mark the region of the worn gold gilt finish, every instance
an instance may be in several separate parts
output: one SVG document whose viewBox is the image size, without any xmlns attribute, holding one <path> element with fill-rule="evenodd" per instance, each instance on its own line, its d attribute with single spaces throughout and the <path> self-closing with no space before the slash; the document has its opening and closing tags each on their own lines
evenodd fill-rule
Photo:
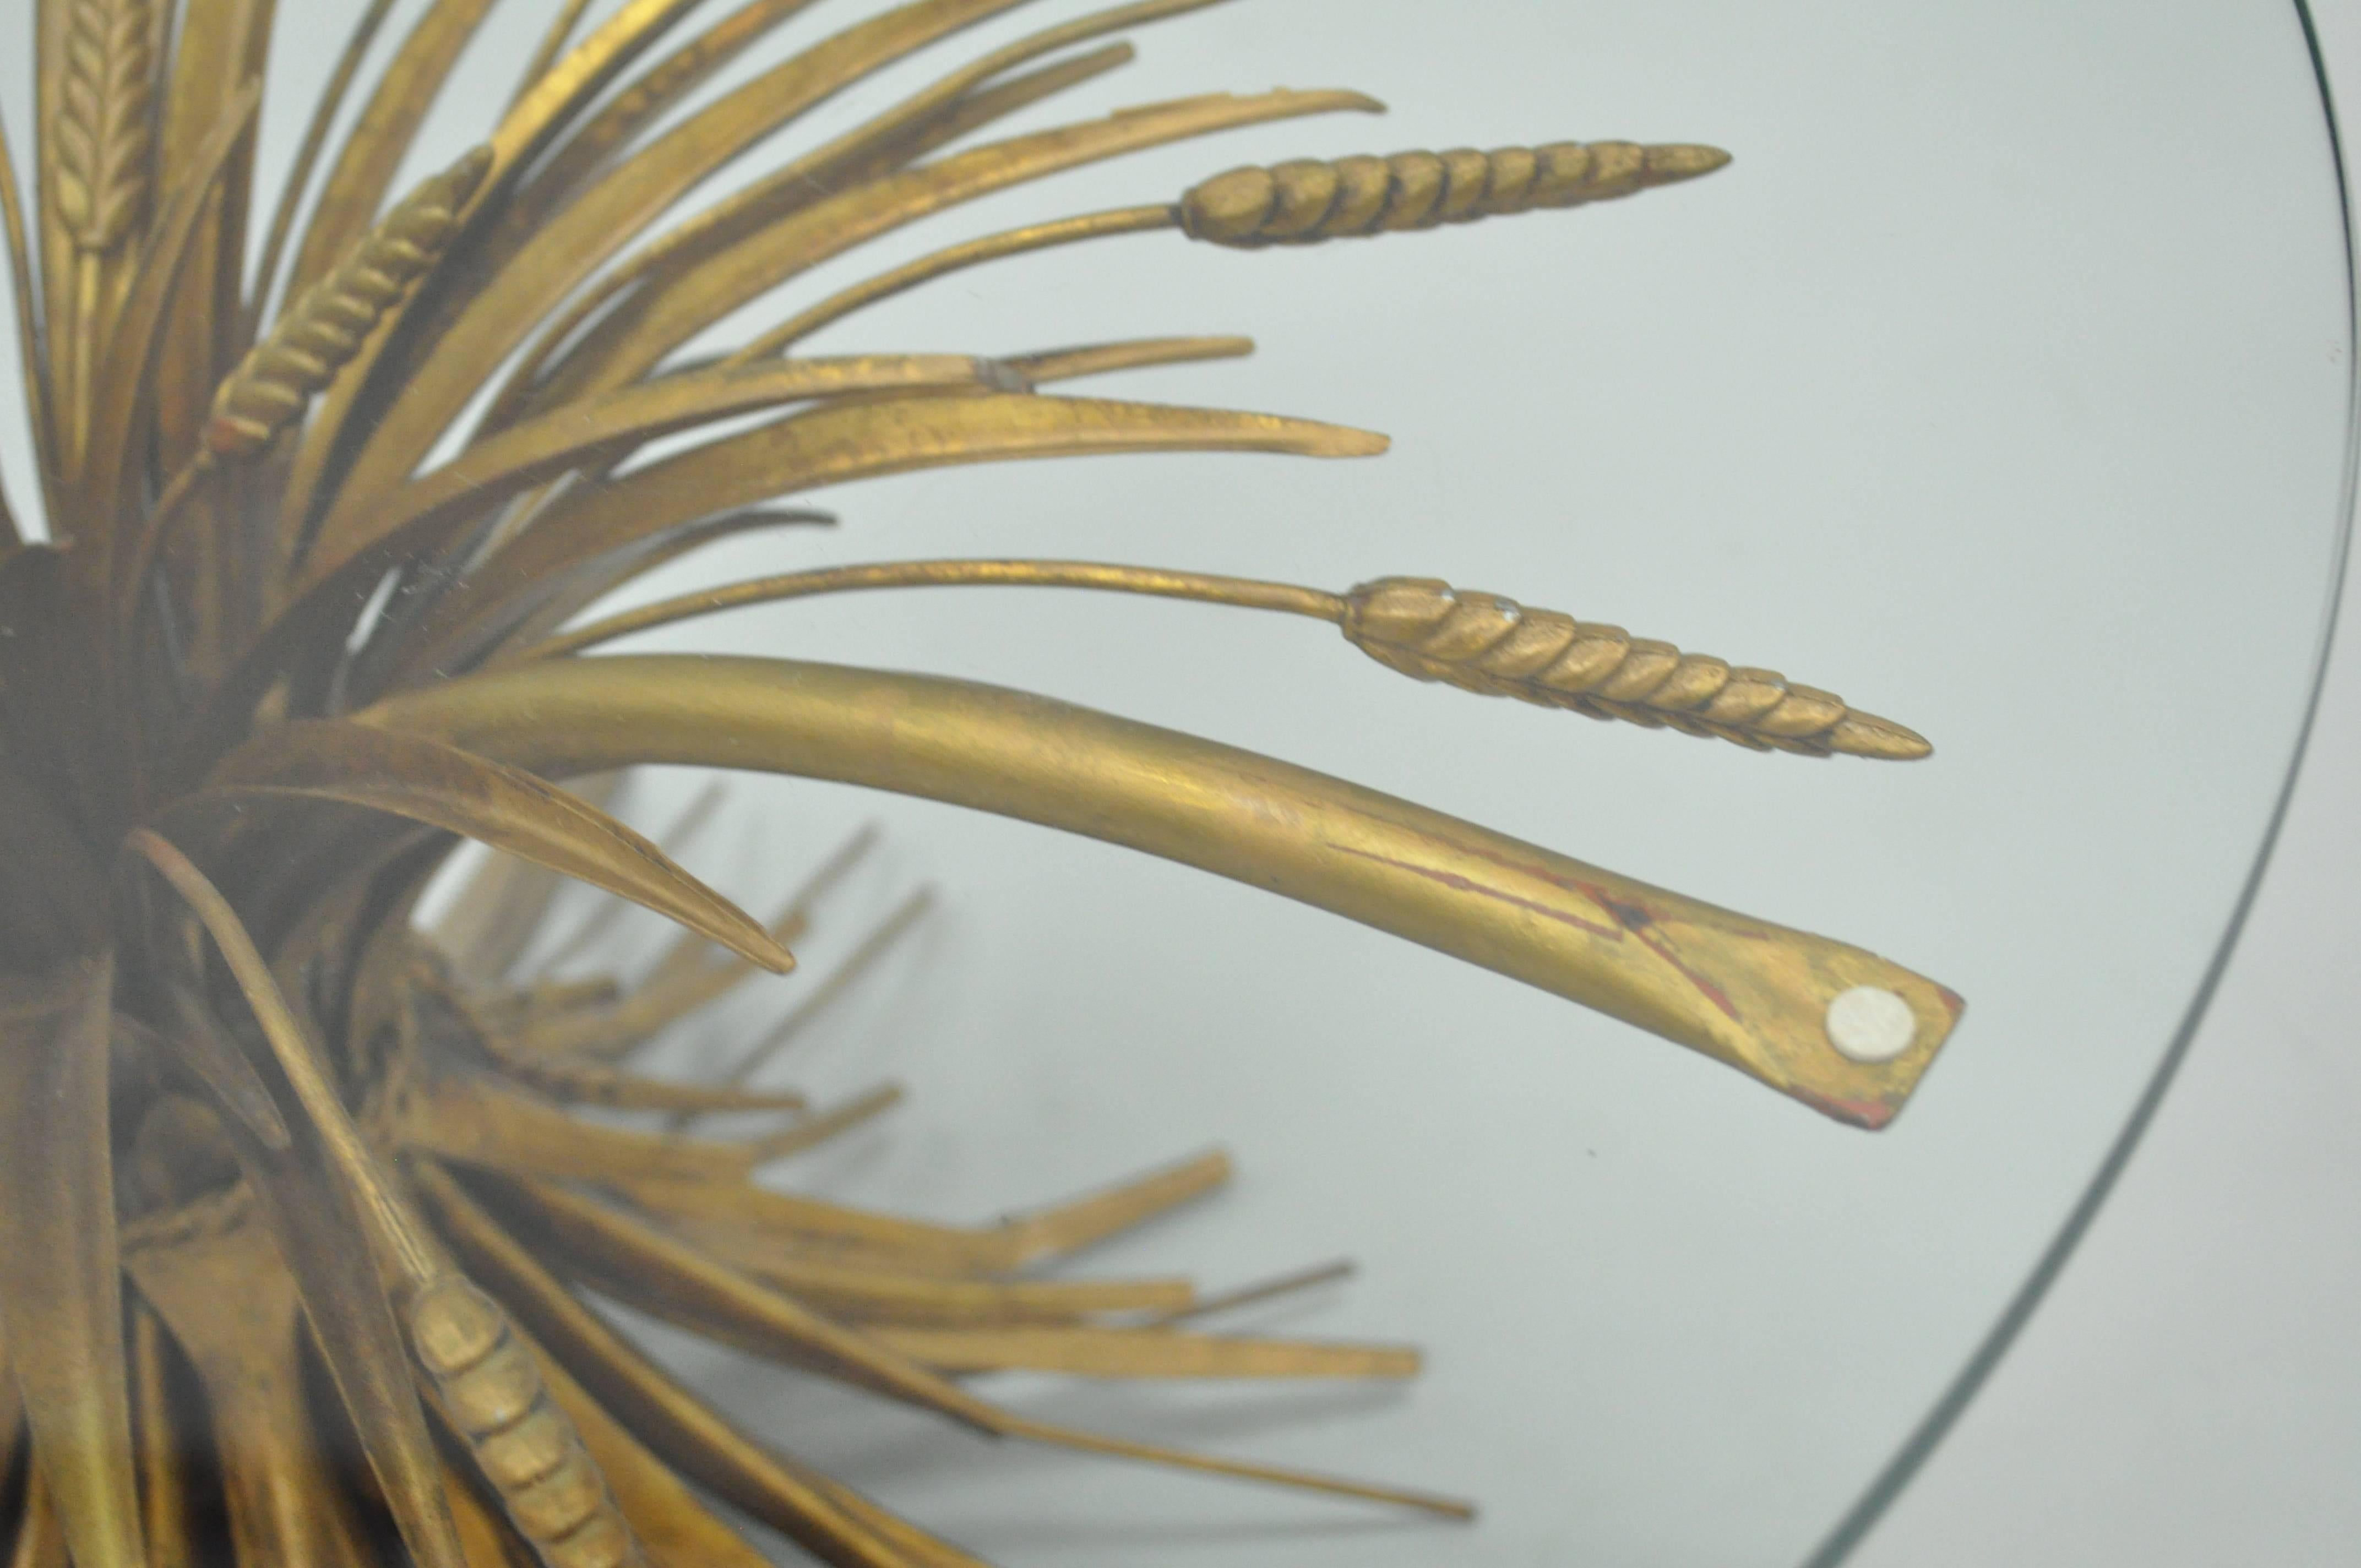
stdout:
<svg viewBox="0 0 2361 1568">
<path fill-rule="evenodd" d="M 705 326 L 829 258 L 952 204 L 1091 161 L 1230 128 L 1378 105 L 1345 90 L 1200 96 L 1011 136 L 994 123 L 1124 63 L 1118 34 L 1211 3 L 1147 0 L 1065 23 L 966 63 L 827 141 L 792 140 L 806 110 L 1022 0 L 851 4 L 844 27 L 727 93 L 696 89 L 809 0 L 553 2 L 544 43 L 478 148 L 403 192 L 396 171 L 490 0 L 330 6 L 353 30 L 281 188 L 263 190 L 254 162 L 272 0 L 37 0 L 37 147 L 0 170 L 35 472 L 10 473 L 0 506 L 0 1544 L 16 1568 L 188 1564 L 752 1564 L 763 1560 L 704 1499 L 716 1497 L 832 1564 L 930 1568 L 976 1560 L 730 1422 L 587 1304 L 598 1296 L 985 1433 L 1456 1514 L 1456 1500 L 1067 1429 L 995 1404 L 965 1376 L 1020 1366 L 1092 1376 L 1401 1377 L 1411 1351 L 1205 1332 L 1203 1313 L 1333 1275 L 1332 1269 L 1208 1298 L 1180 1278 L 1092 1279 L 1039 1267 L 1221 1183 L 1218 1156 L 981 1228 L 917 1222 L 755 1183 L 764 1168 L 887 1107 L 892 1088 L 824 1109 L 755 1081 L 771 1040 L 719 1083 L 672 1082 L 631 1065 L 633 1051 L 753 970 L 779 970 L 853 844 L 766 926 L 600 808 L 622 769 L 680 762 L 856 782 L 1095 836 L 1260 885 L 1542 987 L 1716 1058 L 1844 1121 L 1876 1127 L 1897 1111 L 1960 1013 L 1949 992 L 1868 952 L 1701 904 L 1362 788 L 1219 744 L 963 680 L 763 659 L 694 660 L 608 650 L 636 630 L 736 606 L 850 591 L 1014 584 L 1157 595 L 1326 620 L 1377 662 L 1419 678 L 1774 751 L 1904 760 L 1927 751 L 1913 732 L 1779 676 L 1420 577 L 1384 578 L 1345 593 L 1121 565 L 996 559 L 889 563 L 768 577 L 586 622 L 610 591 L 716 539 L 809 520 L 765 503 L 806 488 L 931 466 L 1136 450 L 1374 455 L 1381 437 L 1288 417 L 1082 398 L 1050 389 L 1100 372 L 1245 353 L 1243 339 L 1166 337 L 1016 355 L 796 355 L 805 334 L 954 270 L 1114 234 L 1250 247 L 1370 236 L 1607 201 L 1710 172 L 1719 151 L 1607 141 L 1284 162 L 1218 174 L 1179 197 L 970 240 L 808 304 L 725 358 L 681 352 Z M 516 974 L 560 876 L 668 915 L 686 934 L 637 986 Z M 1837 1050 L 1830 1002 L 1861 989 L 1905 1014 L 1899 1047 Z M 412 918 L 425 880 L 467 839 L 499 850 L 434 931 Z M 772 171 L 698 211 L 695 188 L 777 139 Z M 726 1110 L 771 1119 L 753 1137 L 708 1136 L 696 1118 Z"/>
</svg>

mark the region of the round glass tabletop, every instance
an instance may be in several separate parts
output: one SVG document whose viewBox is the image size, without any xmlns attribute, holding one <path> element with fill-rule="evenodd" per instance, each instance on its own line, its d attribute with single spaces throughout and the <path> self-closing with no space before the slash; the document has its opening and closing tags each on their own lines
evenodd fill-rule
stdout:
<svg viewBox="0 0 2361 1568">
<path fill-rule="evenodd" d="M 1473 1524 L 977 1439 L 623 1314 L 750 1429 L 986 1558 L 1013 1564 L 1806 1563 L 1900 1470 L 2079 1205 L 2202 998 L 2254 873 L 2302 731 L 2346 514 L 2352 323 L 2338 171 L 2300 14 L 2291 5 L 1958 4 L 1296 0 L 1218 6 L 1128 31 L 1138 59 L 1017 113 L 997 136 L 1216 90 L 1348 86 L 1388 106 L 1245 128 L 1088 167 L 954 207 L 798 278 L 687 347 L 731 345 L 884 267 L 1020 224 L 1157 202 L 1241 162 L 1603 137 L 1726 148 L 1730 167 L 1625 201 L 1376 241 L 1231 251 L 1159 233 L 1102 239 L 960 271 L 819 329 L 796 352 L 1005 355 L 1173 334 L 1251 334 L 1253 357 L 1115 371 L 1075 393 L 1289 413 L 1386 433 L 1390 451 L 1352 462 L 1204 454 L 945 468 L 815 493 L 839 525 L 730 540 L 664 571 L 634 594 L 838 563 L 958 555 L 1121 561 L 1320 586 L 1432 576 L 1788 674 L 1923 732 L 1935 754 L 1910 763 L 1784 756 L 1400 682 L 1308 621 L 1166 600 L 1028 589 L 835 595 L 663 629 L 619 647 L 750 652 L 960 675 L 1191 731 L 1384 790 L 1666 889 L 1879 952 L 1964 996 L 1966 1014 L 1898 1120 L 1864 1133 L 1619 1021 L 1280 897 L 1080 837 L 852 786 L 744 776 L 683 862 L 757 907 L 872 821 L 880 844 L 822 905 L 798 975 L 750 987 L 684 1025 L 671 1064 L 719 1061 L 807 997 L 921 884 L 933 907 L 766 1072 L 829 1103 L 889 1077 L 911 1091 L 895 1116 L 776 1168 L 775 1185 L 866 1207 L 972 1223 L 1219 1146 L 1236 1162 L 1227 1187 L 1078 1259 L 1072 1277 L 1191 1274 L 1216 1289 L 1347 1255 L 1358 1275 L 1205 1321 L 1224 1332 L 1420 1345 L 1415 1380 L 1209 1385 L 994 1373 L 979 1388 L 1045 1420 L 1476 1498 Z M 1044 0 L 997 16 L 829 102 L 698 196 L 769 170 L 969 59 L 1089 7 Z M 541 33 L 548 8 L 510 0 L 484 23 L 413 159 L 422 174 L 477 137 Z M 836 0 L 795 16 L 698 91 L 701 103 L 883 6 Z M 273 78 L 316 84 L 342 31 L 281 23 Z M 628 809 L 660 829 L 700 785 L 657 769 Z M 651 951 L 660 935 L 629 918 L 576 965 Z M 264 126 L 282 168 L 300 115 Z"/>
</svg>

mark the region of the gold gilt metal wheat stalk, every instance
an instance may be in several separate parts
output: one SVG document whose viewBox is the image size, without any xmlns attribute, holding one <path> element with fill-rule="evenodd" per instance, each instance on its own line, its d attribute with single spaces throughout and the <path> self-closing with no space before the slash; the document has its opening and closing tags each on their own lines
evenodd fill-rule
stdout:
<svg viewBox="0 0 2361 1568">
<path fill-rule="evenodd" d="M 753 1081 L 774 1036 L 719 1083 L 654 1078 L 632 1053 L 752 971 L 779 970 L 855 843 L 771 923 L 751 917 L 601 808 L 619 772 L 650 762 L 764 769 L 939 799 L 1115 841 L 1271 889 L 1600 1009 L 1866 1127 L 1894 1114 L 1958 1016 L 1955 996 L 1873 954 L 1704 905 L 1365 789 L 1216 743 L 963 680 L 768 659 L 690 660 L 608 651 L 630 633 L 733 606 L 845 592 L 1016 584 L 1162 596 L 1326 620 L 1378 662 L 1422 679 L 1786 753 L 1907 759 L 1927 751 L 1913 732 L 1780 676 L 1421 577 L 1340 592 L 1126 565 L 996 559 L 894 562 L 763 578 L 586 622 L 611 590 L 720 538 L 807 520 L 768 504 L 798 490 L 924 466 L 1094 453 L 1190 450 L 1367 456 L 1381 437 L 1286 417 L 1070 396 L 1082 377 L 1246 351 L 1241 339 L 1154 338 L 985 360 L 964 353 L 799 356 L 798 341 L 895 291 L 1045 247 L 1146 232 L 1248 249 L 1378 236 L 1617 199 L 1719 167 L 1715 149 L 1592 142 L 1283 162 L 1228 171 L 1170 199 L 972 239 L 811 302 L 719 361 L 682 354 L 709 323 L 917 218 L 1075 166 L 1232 128 L 1377 105 L 1341 90 L 1194 97 L 1014 135 L 997 122 L 1125 62 L 1119 34 L 1210 3 L 1148 0 L 1067 22 L 983 56 L 825 141 L 793 140 L 807 109 L 1022 0 L 917 0 L 862 15 L 729 92 L 697 90 L 808 2 L 558 4 L 524 81 L 476 149 L 405 192 L 395 174 L 490 0 L 431 0 L 368 68 L 390 5 L 366 0 L 283 187 L 265 203 L 254 162 L 271 0 L 38 0 L 32 177 L 0 144 L 0 187 L 36 466 L 0 494 L 0 1535 L 18 1568 L 182 1564 L 754 1564 L 763 1559 L 701 1499 L 715 1496 L 832 1564 L 933 1568 L 976 1560 L 734 1425 L 585 1303 L 588 1291 L 984 1433 L 1455 1513 L 1455 1500 L 1063 1428 L 994 1403 L 962 1375 L 1020 1366 L 1095 1376 L 1400 1377 L 1412 1352 L 1203 1332 L 1189 1282 L 1042 1275 L 1042 1266 L 1220 1184 L 1218 1156 L 976 1229 L 916 1222 L 756 1183 L 758 1172 L 890 1105 L 892 1087 L 825 1109 Z M 668 915 L 686 933 L 638 987 L 514 975 L 561 876 Z M 423 884 L 463 839 L 500 850 L 433 932 L 412 918 Z M 701 211 L 686 198 L 725 166 L 778 144 L 771 171 Z M 706 1136 L 696 1118 L 725 1110 L 771 1118 L 756 1137 Z M 873 956 L 916 916 L 909 905 L 861 947 Z"/>
</svg>

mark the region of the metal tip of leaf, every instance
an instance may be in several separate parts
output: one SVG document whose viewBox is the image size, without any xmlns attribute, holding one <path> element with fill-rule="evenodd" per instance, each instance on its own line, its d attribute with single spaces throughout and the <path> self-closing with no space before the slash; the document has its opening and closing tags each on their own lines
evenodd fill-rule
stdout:
<svg viewBox="0 0 2361 1568">
<path fill-rule="evenodd" d="M 743 945 L 732 943 L 733 949 L 773 974 L 787 974 L 797 967 L 797 959 L 784 944 L 750 919 L 747 937 Z"/>
<path fill-rule="evenodd" d="M 1344 426 L 1324 426 L 1307 442 L 1303 449 L 1306 455 L 1325 457 L 1380 456 L 1390 448 L 1390 437 L 1381 433 Z"/>
</svg>

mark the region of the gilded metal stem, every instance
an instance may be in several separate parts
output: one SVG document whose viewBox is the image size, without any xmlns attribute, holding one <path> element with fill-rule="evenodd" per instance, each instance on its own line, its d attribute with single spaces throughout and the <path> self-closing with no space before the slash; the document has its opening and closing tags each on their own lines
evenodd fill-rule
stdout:
<svg viewBox="0 0 2361 1568">
<path fill-rule="evenodd" d="M 1789 683 L 1776 672 L 1741 666 L 1553 611 L 1531 610 L 1499 596 L 1455 589 L 1435 579 L 1389 577 L 1364 584 L 1344 597 L 1297 586 L 1167 570 L 1065 561 L 948 560 L 842 566 L 740 582 L 625 611 L 524 648 L 503 663 L 568 656 L 643 630 L 720 610 L 835 592 L 902 587 L 984 586 L 1069 587 L 1150 595 L 1297 614 L 1339 624 L 1352 643 L 1400 674 L 1587 715 L 1730 740 L 1758 750 L 1910 761 L 1931 754 L 1931 745 L 1906 726 L 1851 708 L 1834 695 Z"/>
<path fill-rule="evenodd" d="M 868 306 L 943 277 L 985 263 L 1093 239 L 1172 228 L 1179 222 L 1176 210 L 1163 204 L 1119 209 L 1015 229 L 939 250 L 847 289 L 810 307 L 735 351 L 728 362 L 741 362 L 781 354 L 803 338 Z"/>
<path fill-rule="evenodd" d="M 518 663 L 565 656 L 662 625 L 730 609 L 838 592 L 927 587 L 983 586 L 1082 588 L 1169 598 L 1298 614 L 1334 622 L 1341 619 L 1345 606 L 1337 596 L 1305 587 L 1222 576 L 1086 562 L 1002 559 L 896 562 L 828 568 L 749 580 L 680 597 L 609 617 L 522 650 L 514 657 Z"/>
</svg>

